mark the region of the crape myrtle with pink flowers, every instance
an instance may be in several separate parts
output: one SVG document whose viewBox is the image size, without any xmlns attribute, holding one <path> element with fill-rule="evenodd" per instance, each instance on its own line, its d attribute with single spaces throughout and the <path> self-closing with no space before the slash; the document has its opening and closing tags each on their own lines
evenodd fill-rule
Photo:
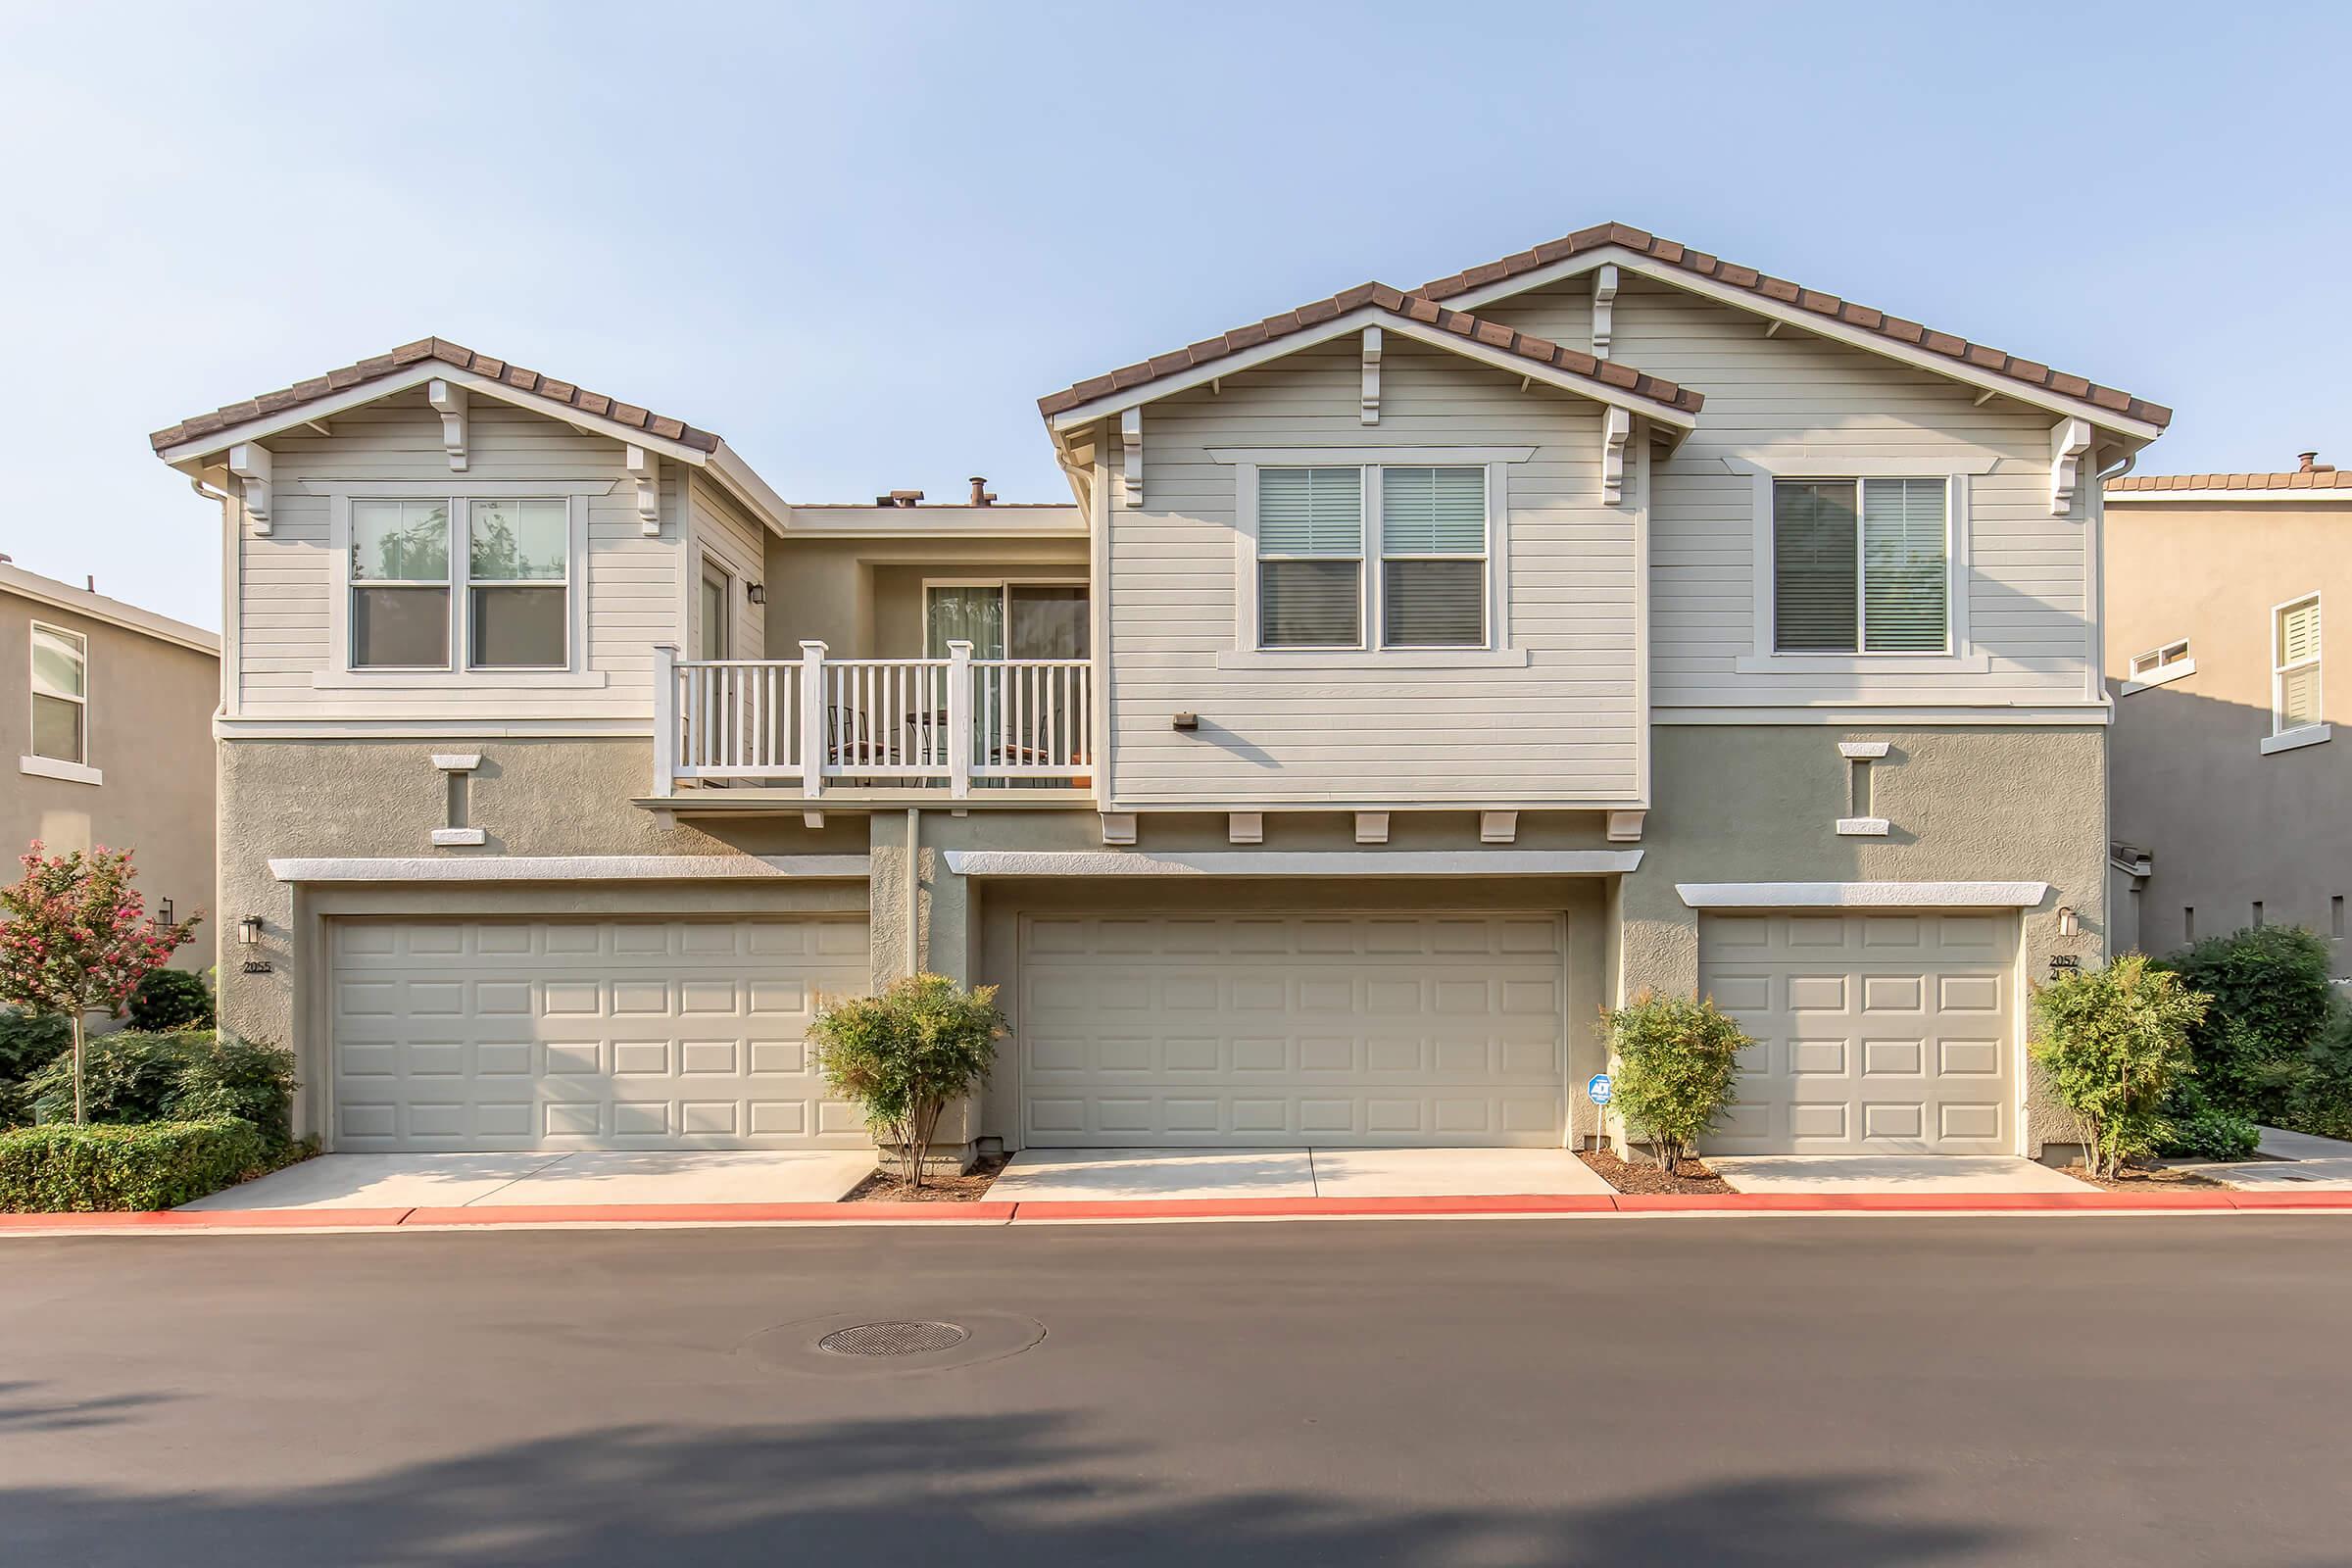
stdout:
<svg viewBox="0 0 2352 1568">
<path fill-rule="evenodd" d="M 119 1016 L 145 976 L 167 964 L 174 952 L 189 940 L 202 912 L 171 924 L 147 916 L 143 895 L 135 890 L 131 851 L 100 848 L 51 857 L 37 840 L 21 858 L 24 877 L 0 893 L 0 1001 L 33 1011 L 63 1014 L 71 1020 L 75 1123 L 86 1122 L 83 1090 L 85 1015 L 93 1010 Z"/>
</svg>

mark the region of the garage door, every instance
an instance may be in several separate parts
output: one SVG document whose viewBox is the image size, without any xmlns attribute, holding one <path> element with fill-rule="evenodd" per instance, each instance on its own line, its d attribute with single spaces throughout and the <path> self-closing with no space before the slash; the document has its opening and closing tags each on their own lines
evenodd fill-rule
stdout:
<svg viewBox="0 0 2352 1568">
<path fill-rule="evenodd" d="M 1745 1055 L 1737 1104 L 1702 1145 L 1718 1153 L 1851 1153 L 1870 1152 L 2014 1153 L 2016 1109 L 2013 976 L 2018 921 L 2010 915 L 1886 913 L 1703 916 L 1700 925 L 1701 990 L 1740 1020 L 1756 1043 Z"/>
<path fill-rule="evenodd" d="M 606 921 L 334 921 L 330 1009 L 334 1068 L 335 1147 L 341 1151 L 862 1147 L 869 1141 L 852 1107 L 826 1099 L 803 1035 L 818 1001 L 865 993 L 871 976 L 866 923 L 856 919 Z"/>
<path fill-rule="evenodd" d="M 1031 1146 L 1406 1145 L 1559 1145 L 1563 1122 L 1562 927 L 1554 916 L 1432 913 L 1031 916 L 1023 922 L 1020 1007 L 1024 1131 Z"/>
</svg>

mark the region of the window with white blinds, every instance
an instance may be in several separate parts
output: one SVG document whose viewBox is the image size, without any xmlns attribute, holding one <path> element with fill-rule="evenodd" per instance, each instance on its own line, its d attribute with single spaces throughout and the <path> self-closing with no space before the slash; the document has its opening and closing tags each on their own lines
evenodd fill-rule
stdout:
<svg viewBox="0 0 2352 1568">
<path fill-rule="evenodd" d="M 1260 468 L 1257 474 L 1257 558 L 1260 646 L 1266 648 L 1356 648 L 1362 646 L 1363 469 L 1348 467 Z"/>
<path fill-rule="evenodd" d="M 2279 607 L 2275 612 L 2274 734 L 2281 734 L 2321 723 L 2322 626 L 2320 598 L 2315 596 Z"/>
<path fill-rule="evenodd" d="M 1941 478 L 1780 480 L 1774 486 L 1773 549 L 1774 649 L 1781 653 L 1946 653 L 1950 647 L 1948 484 Z"/>
<path fill-rule="evenodd" d="M 1487 470 L 1473 466 L 1388 467 L 1381 470 L 1383 646 L 1400 648 L 1481 648 L 1487 643 L 1488 566 Z"/>
</svg>

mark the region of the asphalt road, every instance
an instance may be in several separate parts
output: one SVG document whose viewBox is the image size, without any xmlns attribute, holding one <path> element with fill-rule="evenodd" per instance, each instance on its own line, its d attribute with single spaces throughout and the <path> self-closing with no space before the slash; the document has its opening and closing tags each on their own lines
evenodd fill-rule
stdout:
<svg viewBox="0 0 2352 1568">
<path fill-rule="evenodd" d="M 1044 1228 L 53 1239 L 0 1242 L 0 1564 L 1212 1564 L 1619 1565 L 2137 1564 L 2314 1565 L 2352 1562 L 2352 1225 L 2339 1218 L 1841 1219 L 1307 1223 Z M 816 1330 L 865 1316 L 962 1320 L 976 1335 L 945 1368 L 855 1362 L 803 1348 Z"/>
</svg>

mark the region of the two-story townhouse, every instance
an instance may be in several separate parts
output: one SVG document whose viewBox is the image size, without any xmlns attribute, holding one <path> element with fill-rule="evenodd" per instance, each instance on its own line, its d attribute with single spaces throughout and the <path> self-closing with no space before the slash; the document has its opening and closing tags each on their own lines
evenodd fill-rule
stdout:
<svg viewBox="0 0 2352 1568">
<path fill-rule="evenodd" d="M 2328 670 L 2326 614 L 2352 600 L 2352 562 L 2341 549 L 2352 522 L 2352 475 L 2304 452 L 2297 468 L 2278 472 L 2132 474 L 2108 481 L 2105 496 L 2115 546 L 2105 645 L 2106 674 L 2116 698 L 2111 783 L 2114 845 L 2113 946 L 2158 953 L 2254 925 L 2300 925 L 2329 940 L 2338 979 L 2352 977 L 2345 904 L 2352 891 L 2352 754 L 2332 746 L 2332 714 L 2341 710 L 2342 681 Z"/>
<path fill-rule="evenodd" d="M 921 968 L 998 987 L 1012 1029 L 995 1077 L 948 1136 L 1008 1147 L 1574 1144 L 1597 1128 L 1581 1084 L 1605 1064 L 1596 1011 L 1646 987 L 1714 994 L 1759 1040 L 1719 1151 L 2034 1152 L 2069 1136 L 2029 1091 L 2022 1002 L 2028 976 L 2103 950 L 2106 844 L 2097 474 L 2160 434 L 2167 411 L 2047 368 L 1610 224 L 1406 293 L 1372 284 L 1086 381 L 1040 402 L 1074 506 L 878 505 L 790 506 L 717 436 L 433 339 L 157 433 L 160 456 L 222 489 L 230 682 L 221 720 L 224 892 L 256 939 L 227 955 L 229 1021 L 303 1054 L 306 1125 L 342 1150 L 857 1145 L 865 1135 L 809 1072 L 802 1032 L 819 1002 Z"/>
<path fill-rule="evenodd" d="M 220 643 L 215 633 L 82 587 L 30 572 L 0 558 L 0 649 L 11 662 L 0 684 L 0 730 L 15 736 L 21 757 L 0 801 L 0 843 L 12 858 L 36 841 L 53 854 L 106 847 L 132 850 L 136 883 L 151 912 L 171 920 L 215 910 L 215 760 L 211 727 L 220 688 Z M 213 963 L 214 936 L 208 930 L 174 956 L 174 966 L 201 970 Z"/>
</svg>

